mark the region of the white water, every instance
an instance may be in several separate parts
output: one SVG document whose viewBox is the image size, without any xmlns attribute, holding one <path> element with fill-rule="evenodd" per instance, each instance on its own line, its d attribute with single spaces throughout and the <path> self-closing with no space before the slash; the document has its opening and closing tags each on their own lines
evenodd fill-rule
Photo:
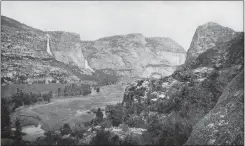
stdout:
<svg viewBox="0 0 245 146">
<path fill-rule="evenodd" d="M 22 132 L 27 133 L 25 134 L 27 135 L 23 136 L 23 140 L 29 141 L 33 141 L 35 140 L 39 137 L 44 136 L 44 132 L 45 132 L 41 127 L 40 123 L 36 128 L 34 125 L 33 125 L 22 127 Z"/>
<path fill-rule="evenodd" d="M 48 55 L 49 53 L 52 57 L 53 56 L 50 50 L 49 39 L 49 35 L 47 33 L 47 49 Z"/>
<path fill-rule="evenodd" d="M 85 68 L 91 70 L 92 72 L 96 72 L 88 65 L 88 62 L 85 58 Z"/>
</svg>

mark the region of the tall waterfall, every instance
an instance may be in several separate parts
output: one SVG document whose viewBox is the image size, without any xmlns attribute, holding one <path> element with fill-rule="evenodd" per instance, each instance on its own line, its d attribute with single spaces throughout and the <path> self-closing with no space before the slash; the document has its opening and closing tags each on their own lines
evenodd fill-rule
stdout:
<svg viewBox="0 0 245 146">
<path fill-rule="evenodd" d="M 47 49 L 48 55 L 49 53 L 52 57 L 53 56 L 50 50 L 49 37 L 48 33 L 47 36 Z"/>
<path fill-rule="evenodd" d="M 91 70 L 92 72 L 96 72 L 88 65 L 88 62 L 85 58 L 85 68 Z"/>
</svg>

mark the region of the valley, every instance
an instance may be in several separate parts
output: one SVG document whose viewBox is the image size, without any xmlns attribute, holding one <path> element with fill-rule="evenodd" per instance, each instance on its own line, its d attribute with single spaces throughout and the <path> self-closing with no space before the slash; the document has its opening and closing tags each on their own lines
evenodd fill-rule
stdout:
<svg viewBox="0 0 245 146">
<path fill-rule="evenodd" d="M 66 123 L 70 124 L 71 128 L 74 128 L 76 124 L 86 122 L 92 120 L 95 116 L 95 114 L 89 110 L 100 108 L 105 108 L 106 105 L 114 104 L 118 103 L 122 101 L 123 97 L 124 88 L 120 85 L 112 85 L 110 86 L 106 86 L 101 88 L 101 92 L 96 95 L 89 95 L 82 97 L 74 97 L 58 99 L 54 99 L 49 103 L 40 103 L 28 106 L 22 107 L 17 108 L 11 116 L 12 122 L 13 124 L 17 117 L 19 118 L 21 123 L 24 127 L 33 125 L 37 127 L 40 123 L 42 129 L 46 131 L 52 131 L 59 130 L 60 127 Z"/>
<path fill-rule="evenodd" d="M 83 41 L 77 33 L 58 31 L 44 31 L 33 28 L 7 17 L 2 16 L 3 23 L 1 35 L 3 37 L 1 46 L 3 50 L 1 54 L 2 58 L 1 71 L 2 91 L 1 95 L 2 123 L 3 139 L 11 139 L 16 143 L 39 145 L 59 145 L 63 144 L 86 145 L 196 145 L 244 145 L 244 118 L 244 33 L 232 29 L 213 22 L 208 22 L 197 27 L 187 52 L 171 38 L 165 37 L 147 37 L 140 33 L 132 33 L 105 37 L 91 41 Z"/>
</svg>

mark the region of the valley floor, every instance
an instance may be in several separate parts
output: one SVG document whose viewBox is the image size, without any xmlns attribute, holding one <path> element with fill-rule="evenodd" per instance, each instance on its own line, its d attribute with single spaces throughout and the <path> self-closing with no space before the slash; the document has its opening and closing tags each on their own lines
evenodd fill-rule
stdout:
<svg viewBox="0 0 245 146">
<path fill-rule="evenodd" d="M 65 124 L 63 123 L 69 123 L 70 127 L 74 127 L 76 123 L 80 123 L 92 120 L 95 115 L 89 110 L 93 109 L 102 108 L 110 104 L 115 104 L 122 101 L 123 97 L 124 88 L 120 85 L 112 85 L 108 86 L 102 87 L 100 93 L 93 95 L 83 96 L 77 97 L 79 96 L 68 98 L 58 98 L 54 99 L 49 103 L 41 103 L 33 105 L 26 107 L 21 107 L 15 110 L 17 111 L 11 115 L 11 119 L 14 121 L 17 116 L 20 120 L 20 121 L 23 126 L 34 125 L 36 126 L 41 124 L 43 130 L 57 130 Z"/>
</svg>

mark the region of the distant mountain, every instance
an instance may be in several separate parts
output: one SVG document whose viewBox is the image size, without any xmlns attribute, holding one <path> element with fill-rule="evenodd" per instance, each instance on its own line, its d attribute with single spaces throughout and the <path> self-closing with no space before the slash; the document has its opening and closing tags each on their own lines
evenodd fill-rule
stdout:
<svg viewBox="0 0 245 146">
<path fill-rule="evenodd" d="M 175 69 L 175 67 L 184 63 L 186 53 L 184 49 L 170 38 L 156 37 L 149 38 L 145 37 L 141 34 L 132 33 L 134 34 L 120 35 L 102 38 L 95 41 L 83 41 L 82 44 L 83 52 L 92 68 L 99 69 L 105 69 L 109 68 L 117 71 L 117 73 L 123 76 L 130 76 L 130 75 L 142 77 L 149 77 L 157 73 L 162 76 L 170 75 Z"/>
<path fill-rule="evenodd" d="M 176 66 L 184 63 L 186 53 L 184 49 L 170 38 L 165 38 L 155 37 L 149 38 L 145 37 L 141 34 L 136 34 L 120 35 L 102 38 L 95 41 L 81 41 L 79 34 L 61 31 L 47 31 L 47 32 L 28 26 L 8 17 L 1 16 L 2 23 L 1 27 L 2 67 L 2 77 L 11 77 L 24 75 L 29 77 L 30 83 L 45 79 L 46 77 L 51 76 L 56 79 L 67 78 L 67 81 L 90 80 L 95 80 L 95 79 L 99 71 L 108 72 L 115 71 L 118 76 L 125 77 L 157 77 L 169 75 L 175 70 Z M 47 40 L 49 43 L 50 50 L 47 49 Z"/>
</svg>

